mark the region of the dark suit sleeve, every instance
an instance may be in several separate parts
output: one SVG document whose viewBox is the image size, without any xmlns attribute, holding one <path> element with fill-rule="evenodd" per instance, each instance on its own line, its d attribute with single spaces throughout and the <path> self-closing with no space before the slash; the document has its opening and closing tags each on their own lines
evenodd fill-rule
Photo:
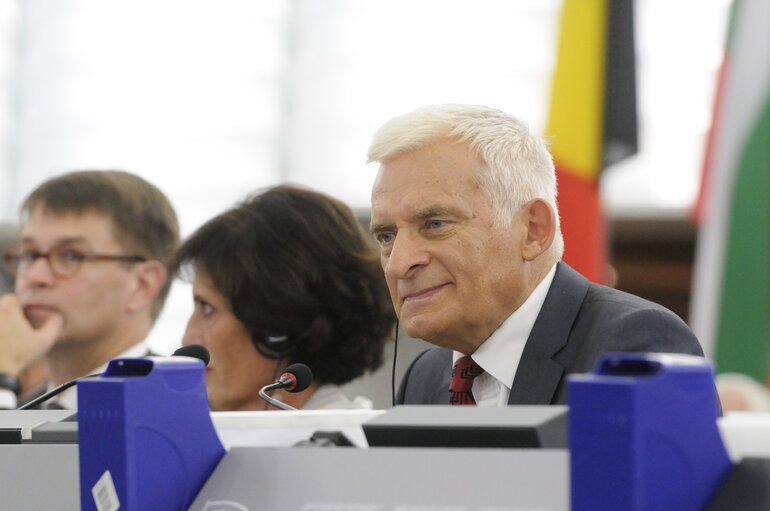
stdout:
<svg viewBox="0 0 770 511">
<path fill-rule="evenodd" d="M 396 398 L 396 404 L 449 404 L 449 384 L 451 379 L 452 359 L 452 351 L 443 348 L 433 347 L 419 354 L 411 364 L 402 378 Z"/>
<path fill-rule="evenodd" d="M 396 404 L 398 405 L 405 404 L 405 400 L 406 390 L 409 385 L 409 380 L 413 369 L 418 362 L 429 350 L 425 350 L 418 355 L 411 363 L 404 374 L 402 378 L 397 392 L 396 399 Z"/>
<path fill-rule="evenodd" d="M 524 355 L 515 379 L 511 404 L 533 402 L 527 399 L 533 386 L 542 387 L 544 361 L 553 361 L 563 368 L 550 399 L 542 397 L 537 402 L 563 404 L 567 398 L 566 374 L 592 373 L 600 356 L 608 353 L 629 352 L 654 353 L 677 353 L 703 356 L 703 351 L 694 333 L 677 315 L 661 306 L 621 291 L 589 283 L 586 295 L 581 299 L 578 311 L 571 321 L 559 321 L 559 311 L 564 309 L 556 300 L 552 301 L 547 316 L 538 319 L 539 328 L 532 335 L 525 349 Z M 537 346 L 559 346 L 554 340 L 562 339 L 561 330 L 565 324 L 568 328 L 567 339 L 551 356 L 551 351 L 545 351 L 540 356 Z M 524 363 L 536 367 L 522 368 Z M 525 389 L 527 395 L 523 396 L 521 388 Z"/>
<path fill-rule="evenodd" d="M 620 323 L 622 327 L 615 338 L 620 339 L 626 339 L 627 344 L 624 351 L 670 353 L 679 353 L 703 356 L 702 347 L 694 334 L 686 324 L 677 316 L 668 310 L 646 309 L 627 314 Z M 717 415 L 722 416 L 722 407 L 716 388 L 714 388 L 715 404 Z"/>
<path fill-rule="evenodd" d="M 631 310 L 621 314 L 617 321 L 612 323 L 614 330 L 606 338 L 616 345 L 608 347 L 614 351 L 681 353 L 703 356 L 703 351 L 695 335 L 690 329 L 678 316 L 663 308 L 648 308 L 646 309 Z"/>
</svg>

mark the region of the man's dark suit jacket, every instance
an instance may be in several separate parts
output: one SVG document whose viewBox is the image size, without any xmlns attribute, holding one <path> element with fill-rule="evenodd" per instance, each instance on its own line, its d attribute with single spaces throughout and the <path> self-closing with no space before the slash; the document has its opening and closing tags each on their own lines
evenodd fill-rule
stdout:
<svg viewBox="0 0 770 511">
<path fill-rule="evenodd" d="M 525 346 L 514 380 L 508 404 L 566 404 L 566 374 L 592 372 L 600 355 L 609 352 L 660 352 L 704 355 L 696 336 L 681 319 L 666 308 L 625 292 L 592 283 L 563 262 L 558 262 L 554 279 Z M 397 404 L 448 404 L 452 364 L 452 350 L 435 347 L 420 354 L 412 363 L 403 377 L 396 399 Z"/>
</svg>

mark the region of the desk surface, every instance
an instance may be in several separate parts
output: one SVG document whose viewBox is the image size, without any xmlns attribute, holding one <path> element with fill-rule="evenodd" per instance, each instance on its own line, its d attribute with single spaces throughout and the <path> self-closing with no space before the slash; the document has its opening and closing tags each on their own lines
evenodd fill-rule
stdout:
<svg viewBox="0 0 770 511">
<path fill-rule="evenodd" d="M 21 444 L 19 445 L 0 445 L 0 494 L 2 498 L 0 508 L 9 510 L 42 511 L 76 511 L 80 509 L 79 487 L 78 444 L 35 445 Z"/>
<path fill-rule="evenodd" d="M 190 508 L 194 511 L 230 510 L 273 511 L 277 509 L 311 511 L 569 511 L 569 456 L 565 449 L 461 449 L 431 448 L 372 448 L 320 447 L 270 448 L 236 447 L 227 453 Z M 462 466 L 471 467 L 464 474 Z"/>
<path fill-rule="evenodd" d="M 490 511 L 569 511 L 569 463 L 567 450 L 404 448 L 302 447 L 286 448 L 254 447 L 235 447 L 227 453 L 192 505 L 191 510 L 273 511 L 277 509 L 311 511 Z M 75 511 L 80 510 L 77 445 L 23 445 L 0 445 L 0 493 L 3 497 L 2 509 Z M 470 476 L 459 475 L 455 467 L 459 462 L 475 467 Z M 465 490 L 482 484 L 486 488 L 481 497 L 471 498 Z"/>
</svg>

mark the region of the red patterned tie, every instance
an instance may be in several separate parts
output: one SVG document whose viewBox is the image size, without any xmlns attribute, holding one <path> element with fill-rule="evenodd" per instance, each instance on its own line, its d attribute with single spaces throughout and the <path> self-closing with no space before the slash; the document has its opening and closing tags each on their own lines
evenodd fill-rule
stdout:
<svg viewBox="0 0 770 511">
<path fill-rule="evenodd" d="M 466 355 L 457 360 L 453 368 L 452 377 L 449 389 L 450 393 L 450 405 L 475 405 L 476 403 L 471 391 L 473 380 L 485 371 L 468 355 Z"/>
</svg>

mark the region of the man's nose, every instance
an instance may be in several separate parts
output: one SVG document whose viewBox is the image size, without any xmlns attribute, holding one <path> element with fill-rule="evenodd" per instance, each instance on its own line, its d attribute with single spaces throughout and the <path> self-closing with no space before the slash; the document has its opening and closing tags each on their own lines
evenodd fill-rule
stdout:
<svg viewBox="0 0 770 511">
<path fill-rule="evenodd" d="M 45 257 L 39 257 L 31 262 L 25 270 L 17 275 L 17 280 L 19 287 L 23 287 L 25 285 L 31 286 L 40 285 L 49 285 L 53 283 L 56 278 L 51 267 L 49 260 Z"/>
<path fill-rule="evenodd" d="M 384 271 L 389 277 L 401 279 L 407 278 L 421 267 L 426 266 L 430 261 L 430 255 L 425 244 L 427 242 L 417 235 L 399 232 L 394 239 L 391 249 L 386 259 Z"/>
</svg>

